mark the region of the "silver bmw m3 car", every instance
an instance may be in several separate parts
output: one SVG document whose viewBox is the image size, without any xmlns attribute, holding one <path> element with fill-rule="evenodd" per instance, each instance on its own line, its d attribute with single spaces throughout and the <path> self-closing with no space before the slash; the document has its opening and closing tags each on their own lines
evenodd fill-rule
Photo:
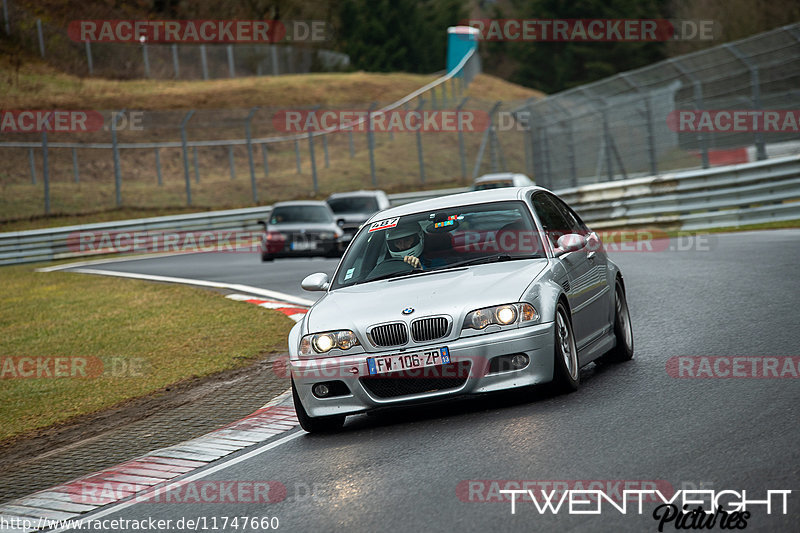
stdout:
<svg viewBox="0 0 800 533">
<path fill-rule="evenodd" d="M 396 207 L 376 214 L 356 234 L 332 277 L 317 272 L 302 281 L 303 289 L 326 292 L 289 334 L 289 364 L 295 408 L 302 427 L 311 433 L 341 429 L 347 415 L 393 406 L 427 402 L 548 383 L 560 392 L 576 391 L 580 382 L 580 368 L 591 362 L 625 361 L 633 357 L 633 338 L 623 277 L 618 266 L 608 259 L 599 238 L 566 203 L 547 190 L 536 186 L 463 193 Z"/>
</svg>

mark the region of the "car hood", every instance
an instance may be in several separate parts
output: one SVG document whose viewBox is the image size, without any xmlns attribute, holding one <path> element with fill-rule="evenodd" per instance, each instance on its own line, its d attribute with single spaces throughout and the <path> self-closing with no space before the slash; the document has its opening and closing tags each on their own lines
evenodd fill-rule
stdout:
<svg viewBox="0 0 800 533">
<path fill-rule="evenodd" d="M 413 319 L 431 315 L 449 314 L 457 324 L 469 311 L 479 308 L 519 301 L 526 288 L 544 269 L 547 264 L 547 259 L 531 259 L 472 266 L 444 272 L 372 282 L 339 289 L 329 292 L 314 305 L 306 317 L 307 333 L 338 329 L 351 329 L 362 337 L 369 326 L 385 322 L 403 320 L 408 322 Z M 401 313 L 405 308 L 414 308 L 414 312 L 406 316 Z"/>
</svg>

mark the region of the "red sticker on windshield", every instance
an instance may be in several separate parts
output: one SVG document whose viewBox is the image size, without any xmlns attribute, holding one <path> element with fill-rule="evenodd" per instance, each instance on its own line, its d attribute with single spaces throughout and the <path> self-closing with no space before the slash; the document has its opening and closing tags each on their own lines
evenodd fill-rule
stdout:
<svg viewBox="0 0 800 533">
<path fill-rule="evenodd" d="M 397 218 L 388 219 L 372 223 L 368 231 L 371 232 L 391 228 L 397 226 L 399 221 L 399 217 L 395 217 Z"/>
</svg>

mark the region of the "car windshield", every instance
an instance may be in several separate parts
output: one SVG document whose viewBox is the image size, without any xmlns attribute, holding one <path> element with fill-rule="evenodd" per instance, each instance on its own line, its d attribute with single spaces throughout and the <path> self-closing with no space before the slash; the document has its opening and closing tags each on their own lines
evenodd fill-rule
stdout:
<svg viewBox="0 0 800 533">
<path fill-rule="evenodd" d="M 333 280 L 332 289 L 411 274 L 491 262 L 544 257 L 542 245 L 529 211 L 523 202 L 515 200 L 464 206 L 423 212 L 371 222 L 357 234 L 342 261 Z M 416 269 L 404 259 L 410 256 L 418 257 L 420 265 Z"/>
<path fill-rule="evenodd" d="M 475 185 L 474 190 L 486 190 L 500 188 L 509 187 L 513 186 L 512 180 L 496 180 L 494 181 L 489 181 L 480 183 Z"/>
<path fill-rule="evenodd" d="M 330 213 L 324 206 L 306 205 L 297 205 L 293 206 L 280 206 L 275 208 L 272 213 L 270 220 L 270 224 L 290 223 L 327 223 L 333 221 Z"/>
<path fill-rule="evenodd" d="M 357 213 L 373 213 L 378 211 L 378 207 L 377 198 L 370 196 L 351 196 L 345 197 L 330 198 L 327 202 L 333 212 L 338 214 Z"/>
</svg>

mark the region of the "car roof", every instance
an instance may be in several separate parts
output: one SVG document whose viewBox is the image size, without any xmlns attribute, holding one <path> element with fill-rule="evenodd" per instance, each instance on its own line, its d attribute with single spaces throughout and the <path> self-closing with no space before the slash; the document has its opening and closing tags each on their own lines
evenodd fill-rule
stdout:
<svg viewBox="0 0 800 533">
<path fill-rule="evenodd" d="M 381 190 L 357 190 L 359 191 L 342 192 L 334 193 L 329 196 L 328 199 L 332 199 L 336 198 L 352 196 L 376 196 L 386 194 Z"/>
<path fill-rule="evenodd" d="M 300 206 L 322 206 L 327 207 L 326 203 L 322 201 L 301 200 L 299 201 L 286 201 L 280 202 L 273 204 L 273 208 L 281 207 Z"/>
<path fill-rule="evenodd" d="M 509 187 L 496 189 L 468 192 L 450 195 L 415 202 L 391 208 L 380 212 L 373 216 L 370 220 L 384 219 L 426 211 L 430 211 L 491 202 L 517 200 L 523 199 L 528 192 L 536 190 L 548 190 L 538 186 L 529 186 L 525 187 Z"/>
</svg>

